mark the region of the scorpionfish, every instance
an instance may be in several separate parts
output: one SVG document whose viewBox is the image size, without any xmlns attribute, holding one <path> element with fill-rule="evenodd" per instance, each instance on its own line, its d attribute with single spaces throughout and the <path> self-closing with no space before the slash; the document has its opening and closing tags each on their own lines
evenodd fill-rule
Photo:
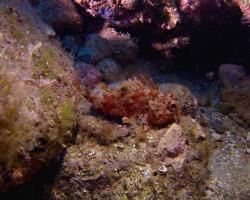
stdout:
<svg viewBox="0 0 250 200">
<path fill-rule="evenodd" d="M 162 125 L 167 123 L 174 122 L 179 116 L 179 108 L 176 97 L 172 93 L 167 94 L 160 91 L 158 86 L 148 76 L 141 75 L 132 78 L 115 85 L 107 85 L 103 83 L 97 85 L 95 89 L 88 92 L 87 99 L 93 104 L 94 108 L 100 111 L 104 114 L 110 116 L 133 118 L 140 120 L 147 124 L 152 125 Z"/>
</svg>

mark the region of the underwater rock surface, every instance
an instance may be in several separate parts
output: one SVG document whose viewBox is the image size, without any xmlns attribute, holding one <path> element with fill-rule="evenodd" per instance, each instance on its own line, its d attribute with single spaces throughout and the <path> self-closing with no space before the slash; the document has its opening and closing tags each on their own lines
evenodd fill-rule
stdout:
<svg viewBox="0 0 250 200">
<path fill-rule="evenodd" d="M 198 123 L 194 121 L 190 118 L 186 118 L 187 124 L 174 124 L 168 128 L 161 129 L 157 131 L 152 130 L 144 133 L 144 142 L 138 141 L 138 135 L 131 130 L 131 134 L 126 136 L 118 141 L 114 141 L 108 145 L 98 145 L 95 140 L 86 139 L 76 145 L 69 148 L 66 154 L 61 171 L 56 178 L 51 189 L 48 194 L 49 198 L 56 200 L 65 199 L 80 199 L 84 196 L 85 199 L 136 199 L 146 198 L 151 199 L 181 198 L 184 196 L 190 199 L 199 199 L 203 195 L 204 187 L 203 183 L 207 176 L 206 171 L 206 167 L 208 155 L 206 138 L 198 141 L 195 135 L 205 136 L 203 131 L 196 132 Z M 91 125 L 96 123 L 93 117 L 93 123 L 89 123 L 90 128 L 86 129 L 88 135 L 88 131 L 102 132 L 103 127 Z"/>
<path fill-rule="evenodd" d="M 219 73 L 223 86 L 222 92 L 222 96 L 225 102 L 226 102 L 230 105 L 235 108 L 237 112 L 241 115 L 243 119 L 245 119 L 248 124 L 250 124 L 250 113 L 248 109 L 246 108 L 250 108 L 250 76 L 248 76 L 244 68 L 244 67 L 236 65 L 230 64 L 223 64 L 225 65 L 221 65 L 219 69 Z"/>
<path fill-rule="evenodd" d="M 249 199 L 250 189 L 250 133 L 248 112 L 249 102 L 249 76 L 247 72 L 248 64 L 243 64 L 242 57 L 238 57 L 243 51 L 238 51 L 237 45 L 245 43 L 241 50 L 246 50 L 249 24 L 248 7 L 245 1 L 226 1 L 214 0 L 188 1 L 184 0 L 174 1 L 127 0 L 115 1 L 87 1 L 55 0 L 49 1 L 29 0 L 35 8 L 30 7 L 28 0 L 0 1 L 0 192 L 0 200 L 19 199 L 31 200 L 44 199 L 58 200 L 69 199 L 187 199 L 195 200 Z M 171 63 L 166 58 L 172 58 L 177 52 L 181 52 L 190 60 L 199 60 L 205 65 L 188 65 L 185 60 L 179 59 L 183 63 Z M 48 24 L 42 23 L 35 13 L 36 10 Z M 210 65 L 210 61 L 219 57 L 215 65 Z M 185 47 L 190 49 L 193 54 L 186 54 Z M 150 47 L 160 51 L 165 57 L 161 56 Z M 205 66 L 209 66 L 209 71 L 203 70 Z M 244 36 L 238 38 L 243 29 Z M 229 59 L 225 59 L 224 55 L 229 55 Z M 238 64 L 220 64 L 229 62 Z"/>
<path fill-rule="evenodd" d="M 197 1 L 193 0 L 180 0 L 176 1 L 172 0 L 167 1 L 157 0 L 144 0 L 140 1 L 132 0 L 122 1 L 102 0 L 98 1 L 86 0 L 74 0 L 74 2 L 83 8 L 81 13 L 87 13 L 95 18 L 101 18 L 110 26 L 123 31 L 131 33 L 141 39 L 141 44 L 152 47 L 163 54 L 166 58 L 171 58 L 191 48 L 192 51 L 188 53 L 195 59 L 203 58 L 211 53 L 215 58 L 219 57 L 215 54 L 220 52 L 223 47 L 241 32 L 236 30 L 240 30 L 240 24 L 241 18 L 248 19 L 247 4 L 242 1 L 204 0 Z M 230 54 L 230 50 L 235 51 L 229 44 L 228 54 Z M 209 39 L 210 43 L 206 43 L 205 38 Z M 214 49 L 214 53 L 211 52 Z"/>
<path fill-rule="evenodd" d="M 42 167 L 49 164 L 59 156 L 65 147 L 71 140 L 73 128 L 77 125 L 78 121 L 79 113 L 85 112 L 84 99 L 82 95 L 78 94 L 79 89 L 76 83 L 74 83 L 75 77 L 72 65 L 72 61 L 69 57 L 56 42 L 51 42 L 47 36 L 41 33 L 46 25 L 35 15 L 30 6 L 26 1 L 12 1 L 8 3 L 0 2 L 0 27 L 1 31 L 0 36 L 0 141 L 0 189 L 1 191 L 22 183 L 28 180 Z"/>
<path fill-rule="evenodd" d="M 60 32 L 61 33 L 70 31 L 75 32 L 81 32 L 83 29 L 83 21 L 80 15 L 71 0 L 38 0 L 36 1 L 38 13 L 39 15 L 44 21 L 52 26 L 56 32 Z"/>
</svg>

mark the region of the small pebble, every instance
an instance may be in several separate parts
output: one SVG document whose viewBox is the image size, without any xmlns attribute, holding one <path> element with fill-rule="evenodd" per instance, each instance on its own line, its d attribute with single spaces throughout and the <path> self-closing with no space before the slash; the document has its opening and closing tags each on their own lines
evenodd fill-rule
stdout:
<svg viewBox="0 0 250 200">
<path fill-rule="evenodd" d="M 213 134 L 212 132 L 212 138 L 216 141 L 222 141 L 222 136 L 219 134 L 214 132 Z"/>
<path fill-rule="evenodd" d="M 160 170 L 158 171 L 164 174 L 166 174 L 168 171 L 167 167 L 165 165 L 161 165 L 163 166 L 160 166 L 158 170 Z"/>
<path fill-rule="evenodd" d="M 149 169 L 146 169 L 142 172 L 145 177 L 147 177 L 151 176 L 151 173 Z"/>
<path fill-rule="evenodd" d="M 247 135 L 247 142 L 250 142 L 250 132 L 248 132 Z"/>
<path fill-rule="evenodd" d="M 250 148 L 246 148 L 245 152 L 247 153 L 245 154 L 250 154 Z"/>
<path fill-rule="evenodd" d="M 120 143 L 116 144 L 114 144 L 114 146 L 116 149 L 123 150 L 124 149 L 124 145 Z"/>
<path fill-rule="evenodd" d="M 92 156 L 96 154 L 95 151 L 91 151 L 88 155 L 88 156 Z"/>
<path fill-rule="evenodd" d="M 55 38 L 56 37 L 56 33 L 52 27 L 46 24 L 42 24 L 44 25 L 41 27 L 40 27 L 43 34 L 44 34 L 49 38 Z"/>
</svg>

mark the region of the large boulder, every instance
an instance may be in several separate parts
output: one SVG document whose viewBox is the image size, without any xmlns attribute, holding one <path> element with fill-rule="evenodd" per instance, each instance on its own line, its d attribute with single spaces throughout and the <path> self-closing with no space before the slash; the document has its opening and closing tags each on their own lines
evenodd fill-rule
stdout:
<svg viewBox="0 0 250 200">
<path fill-rule="evenodd" d="M 222 96 L 223 100 L 235 108 L 235 109 L 248 124 L 250 123 L 250 113 L 248 109 L 246 109 L 250 107 L 250 76 L 248 76 L 246 72 L 242 66 L 235 65 L 231 64 L 224 64 L 220 66 L 219 71 L 219 75 L 223 85 L 222 94 Z"/>
<path fill-rule="evenodd" d="M 190 118 L 186 118 L 186 123 L 174 124 L 168 128 L 157 130 L 144 131 L 143 128 L 132 122 L 133 126 L 129 133 L 126 130 L 126 126 L 100 120 L 93 117 L 87 117 L 84 121 L 85 126 L 83 132 L 80 132 L 77 144 L 68 148 L 67 152 L 60 171 L 54 181 L 52 187 L 48 192 L 48 199 L 56 200 L 69 199 L 108 199 L 170 199 L 174 198 L 179 199 L 185 198 L 190 199 L 199 199 L 204 196 L 204 180 L 206 179 L 207 147 L 207 142 L 204 136 L 204 132 L 196 121 Z M 100 137 L 109 143 L 99 143 Z M 92 141 L 93 135 L 95 139 Z"/>
<path fill-rule="evenodd" d="M 39 16 L 47 23 L 51 25 L 57 32 L 63 33 L 66 31 L 70 31 L 74 32 L 78 31 L 82 31 L 83 21 L 75 6 L 71 0 L 39 0 L 37 4 L 37 8 Z"/>
<path fill-rule="evenodd" d="M 111 56 L 113 53 L 113 49 L 109 41 L 106 39 L 102 37 L 97 34 L 91 34 L 86 37 L 86 40 L 82 48 L 78 51 L 77 58 L 78 59 L 82 61 L 86 62 L 90 64 L 95 64 L 105 58 L 111 57 Z"/>
<path fill-rule="evenodd" d="M 108 82 L 113 82 L 118 81 L 121 75 L 122 67 L 114 60 L 110 58 L 106 58 L 108 59 L 104 59 L 98 63 L 97 63 L 96 67 L 101 73 L 104 80 Z"/>
<path fill-rule="evenodd" d="M 2 191 L 27 181 L 40 169 L 55 160 L 63 151 L 65 147 L 71 140 L 73 128 L 78 124 L 79 113 L 85 113 L 85 101 L 83 97 L 79 92 L 79 88 L 75 81 L 75 77 L 71 60 L 59 46 L 54 41 L 49 41 L 46 35 L 41 35 L 38 28 L 44 25 L 33 12 L 26 1 L 12 1 L 8 2 L 0 3 L 0 27 L 1 31 L 0 38 L 1 51 L 0 68 L 0 174 L 1 178 L 0 185 L 0 191 Z"/>
<path fill-rule="evenodd" d="M 100 31 L 99 35 L 104 38 L 108 40 L 111 44 L 114 50 L 114 58 L 119 62 L 125 65 L 125 64 L 135 62 L 137 55 L 138 49 L 138 45 L 135 38 L 131 37 L 132 36 L 128 33 L 124 33 L 116 31 L 114 28 L 109 28 L 105 27 Z"/>
</svg>

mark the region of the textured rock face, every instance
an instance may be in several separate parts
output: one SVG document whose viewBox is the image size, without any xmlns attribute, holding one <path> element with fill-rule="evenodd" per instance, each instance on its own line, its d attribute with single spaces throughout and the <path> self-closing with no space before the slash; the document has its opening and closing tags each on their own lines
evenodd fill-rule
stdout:
<svg viewBox="0 0 250 200">
<path fill-rule="evenodd" d="M 76 145 L 69 148 L 66 154 L 61 170 L 55 180 L 51 189 L 48 193 L 48 198 L 53 200 L 70 199 L 104 199 L 141 199 L 145 198 L 150 199 L 170 199 L 177 198 L 200 199 L 204 194 L 203 182 L 206 178 L 207 148 L 205 139 L 198 141 L 194 135 L 204 135 L 197 122 L 190 118 L 185 118 L 187 123 L 175 124 L 170 127 L 156 131 L 141 132 L 137 127 L 131 127 L 129 134 L 122 134 L 122 137 L 112 140 L 104 137 L 103 133 L 106 126 L 104 122 L 88 116 L 85 120 L 85 131 L 78 136 L 85 135 L 84 137 L 80 137 Z M 93 137 L 93 133 L 97 137 L 109 141 L 109 143 L 96 143 L 96 140 L 88 140 L 89 136 Z M 109 122 L 108 126 L 117 133 L 124 133 L 120 130 L 126 126 L 120 127 Z M 144 134 L 144 142 L 137 139 Z"/>
<path fill-rule="evenodd" d="M 232 132 L 232 124 L 227 116 L 224 115 L 216 109 L 212 108 L 210 108 L 200 107 L 197 113 L 199 120 L 202 124 L 202 125 L 207 126 L 213 128 L 216 132 L 220 134 L 224 134 L 227 130 L 228 131 L 231 129 Z"/>
<path fill-rule="evenodd" d="M 80 49 L 77 55 L 77 57 L 78 59 L 91 64 L 95 64 L 105 58 L 111 57 L 112 53 L 113 55 L 113 50 L 111 45 L 107 39 L 103 38 L 97 34 L 91 34 L 86 38 L 86 42 L 84 43 L 83 48 Z"/>
<path fill-rule="evenodd" d="M 219 70 L 219 74 L 223 84 L 224 85 L 227 87 L 238 88 L 236 87 L 243 82 L 240 81 L 244 81 L 245 78 L 246 80 L 246 73 L 244 67 L 238 65 L 230 64 L 224 64 L 220 66 Z"/>
<path fill-rule="evenodd" d="M 82 30 L 83 22 L 80 15 L 77 11 L 74 4 L 73 4 L 71 0 L 41 0 L 43 1 L 38 0 L 37 2 L 37 6 L 38 12 L 40 16 L 45 22 L 49 24 L 58 32 L 62 33 L 68 31 L 76 32 Z"/>
<path fill-rule="evenodd" d="M 235 110 L 248 120 L 249 96 L 249 78 L 243 67 L 230 64 L 220 66 L 220 78 L 223 85 L 223 98 L 231 110 L 222 114 L 219 107 L 221 102 L 217 90 L 221 87 L 213 71 L 209 82 L 203 80 L 193 80 L 193 75 L 185 77 L 176 73 L 168 73 L 158 70 L 169 66 L 163 61 L 146 61 L 137 55 L 137 41 L 130 36 L 136 34 L 150 40 L 154 48 L 164 53 L 167 57 L 171 57 L 175 49 L 180 50 L 191 42 L 189 35 L 191 30 L 195 29 L 205 21 L 213 30 L 227 23 L 231 18 L 226 11 L 234 8 L 230 1 L 209 0 L 152 1 L 154 0 L 87 1 L 81 0 L 81 5 L 92 15 L 106 19 L 103 29 L 91 34 L 83 42 L 83 35 L 70 34 L 62 37 L 62 46 L 76 57 L 76 63 L 72 69 L 73 62 L 52 38 L 56 36 L 52 28 L 42 23 L 36 16 L 25 0 L 0 1 L 0 191 L 25 183 L 44 166 L 60 157 L 62 151 L 66 152 L 57 169 L 45 172 L 46 176 L 52 171 L 57 175 L 47 186 L 40 177 L 34 179 L 40 184 L 20 193 L 27 193 L 23 199 L 49 199 L 53 200 L 78 199 L 163 199 L 219 200 L 224 199 L 249 199 L 250 190 L 250 156 L 250 135 L 248 125 L 239 117 Z M 69 27 L 73 32 L 80 27 L 75 17 L 76 11 L 71 9 L 71 1 L 49 1 L 29 0 L 45 7 L 49 10 L 42 10 L 54 19 L 59 16 L 58 9 L 62 9 L 62 18 L 57 18 L 62 29 Z M 106 113 L 95 111 L 87 113 L 91 105 L 83 96 L 88 96 L 90 90 L 94 97 L 100 97 L 95 106 Z M 182 114 L 173 118 L 174 124 L 164 124 L 169 120 L 164 119 L 178 104 Z M 169 96 L 171 102 L 167 111 L 163 93 L 173 93 L 178 99 Z M 145 74 L 159 82 L 159 90 L 146 76 L 139 78 L 138 74 Z M 247 24 L 247 11 L 242 0 L 240 4 Z M 98 85 L 102 78 L 105 82 L 121 81 L 107 86 L 102 83 Z M 19 194 L 11 191 L 16 198 L 3 198 L 0 192 L 0 199 L 19 199 Z M 149 119 L 152 124 L 145 123 L 149 112 L 153 116 Z M 100 105 L 104 96 L 107 100 L 106 106 Z M 124 31 L 129 30 L 131 34 L 119 32 L 119 27 Z M 197 101 L 192 92 L 201 100 L 198 107 Z M 42 197 L 41 191 L 46 193 L 47 197 Z M 206 54 L 205 61 L 210 60 Z M 117 28 L 109 28 L 108 24 Z M 137 75 L 135 79 L 127 79 Z M 202 31 L 201 37 L 206 38 Z M 100 86 L 93 90 L 96 85 Z"/>
<path fill-rule="evenodd" d="M 157 150 L 162 160 L 165 165 L 172 165 L 174 169 L 178 171 L 182 169 L 182 168 L 186 159 L 187 153 L 187 149 L 188 145 L 187 144 L 187 140 L 183 137 L 181 127 L 175 124 L 173 124 L 169 129 L 162 137 L 158 145 Z"/>
<path fill-rule="evenodd" d="M 81 128 L 87 133 L 89 137 L 92 137 L 96 139 L 96 141 L 102 144 L 109 144 L 119 140 L 120 139 L 129 135 L 131 131 L 129 128 L 120 126 L 121 125 L 117 125 L 108 121 L 102 120 L 92 116 L 83 116 L 81 120 Z M 80 140 L 81 142 L 82 135 L 80 135 L 78 141 L 79 139 L 78 144 Z"/>
<path fill-rule="evenodd" d="M 242 13 L 242 17 L 241 19 L 242 23 L 248 26 L 250 25 L 250 16 L 249 12 L 250 6 L 249 1 L 235 0 L 234 1 L 240 8 Z"/>
<path fill-rule="evenodd" d="M 110 58 L 100 61 L 96 66 L 96 67 L 102 74 L 103 79 L 108 82 L 115 82 L 119 80 L 119 78 L 121 71 L 121 67 L 117 62 Z"/>
<path fill-rule="evenodd" d="M 42 22 L 33 13 L 26 1 L 12 1 L 0 5 L 0 27 L 1 31 L 0 38 L 1 53 L 0 58 L 0 162 L 0 190 L 5 190 L 10 187 L 23 183 L 32 177 L 41 167 L 46 165 L 56 158 L 63 150 L 65 144 L 68 144 L 71 138 L 72 129 L 78 122 L 78 113 L 84 112 L 84 98 L 80 95 L 75 96 L 79 91 L 77 86 L 74 82 L 74 74 L 72 66 L 72 62 L 69 58 L 56 43 L 49 42 L 47 37 L 39 33 L 38 28 L 44 27 Z M 77 106 L 81 104 L 81 108 Z"/>
<path fill-rule="evenodd" d="M 76 55 L 78 52 L 80 48 L 80 46 L 77 42 L 73 36 L 70 36 L 68 35 L 64 37 L 63 38 L 61 42 L 62 42 L 62 47 L 71 54 Z"/>
<path fill-rule="evenodd" d="M 102 0 L 98 1 L 82 0 L 75 0 L 75 3 L 80 5 L 85 11 L 94 17 L 101 17 L 111 26 L 120 29 L 130 31 L 150 44 L 154 48 L 159 51 L 164 55 L 169 58 L 175 55 L 179 50 L 194 44 L 202 48 L 203 43 L 199 46 L 200 41 L 197 40 L 197 35 L 202 35 L 210 37 L 212 42 L 213 36 L 208 34 L 212 29 L 219 33 L 219 35 L 224 33 L 221 28 L 230 30 L 236 23 L 240 24 L 241 12 L 238 5 L 232 1 L 214 0 L 206 0 L 196 1 L 192 0 L 164 1 L 159 0 L 153 1 L 146 0 L 140 1 L 133 0 L 121 1 Z M 218 44 L 219 40 L 214 42 L 214 45 Z"/>
<path fill-rule="evenodd" d="M 222 92 L 222 96 L 225 102 L 227 102 L 232 105 L 241 116 L 249 125 L 250 121 L 250 112 L 245 108 L 249 108 L 250 104 L 250 78 L 246 73 L 243 67 L 231 64 L 225 64 L 220 66 L 219 70 L 220 78 L 222 82 L 223 86 Z"/>
<path fill-rule="evenodd" d="M 111 44 L 114 50 L 114 58 L 119 62 L 123 64 L 131 63 L 135 62 L 137 55 L 138 50 L 138 46 L 135 40 L 135 38 L 133 38 L 128 34 L 126 34 L 118 32 L 113 28 L 109 28 L 105 27 L 107 28 L 102 29 L 99 34 L 102 37 L 108 40 Z"/>
<path fill-rule="evenodd" d="M 207 181 L 206 199 L 209 200 L 213 199 L 217 200 L 222 199 L 250 199 L 250 186 L 250 167 L 249 165 L 250 161 L 250 157 L 246 154 L 245 150 L 247 143 L 241 135 L 239 129 L 235 134 L 228 132 L 223 142 L 223 145 L 218 145 L 218 148 L 212 153 L 209 168 L 211 172 L 209 179 Z"/>
</svg>

